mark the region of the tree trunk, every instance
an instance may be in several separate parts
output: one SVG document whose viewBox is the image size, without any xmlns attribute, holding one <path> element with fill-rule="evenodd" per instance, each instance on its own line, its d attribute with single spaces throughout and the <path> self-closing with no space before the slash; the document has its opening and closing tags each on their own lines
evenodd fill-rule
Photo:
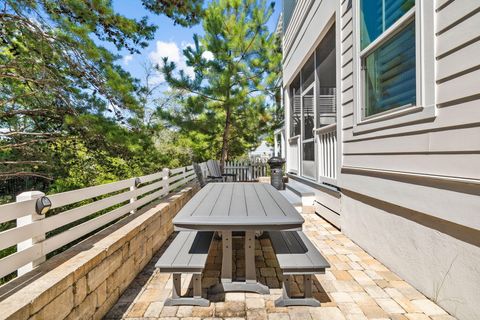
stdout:
<svg viewBox="0 0 480 320">
<path fill-rule="evenodd" d="M 227 160 L 228 156 L 228 143 L 229 133 L 231 125 L 231 109 L 229 105 L 226 109 L 226 117 L 223 136 L 221 153 L 220 166 L 222 173 L 224 172 L 225 162 Z"/>
</svg>

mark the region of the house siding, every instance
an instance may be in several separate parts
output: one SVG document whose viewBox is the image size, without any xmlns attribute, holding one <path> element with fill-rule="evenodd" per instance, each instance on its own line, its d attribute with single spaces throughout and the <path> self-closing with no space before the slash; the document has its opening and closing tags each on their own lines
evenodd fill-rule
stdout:
<svg viewBox="0 0 480 320">
<path fill-rule="evenodd" d="M 355 132 L 354 110 L 358 103 L 355 98 L 356 84 L 354 64 L 353 11 L 347 0 L 340 6 L 341 28 L 341 111 L 340 121 L 342 148 L 342 160 L 339 181 L 342 192 L 342 231 L 377 258 L 447 310 L 461 319 L 480 319 L 478 282 L 480 283 L 480 166 L 480 51 L 480 2 L 467 0 L 437 1 L 435 5 L 436 116 L 417 122 L 359 134 Z"/>
<path fill-rule="evenodd" d="M 436 68 L 434 73 L 424 73 L 427 91 L 433 98 L 422 100 L 434 112 L 418 120 L 413 113 L 377 123 L 391 125 L 362 132 L 356 124 L 359 91 L 357 77 L 356 36 L 354 7 L 358 0 L 304 0 L 298 2 L 292 20 L 295 24 L 289 25 L 287 47 L 284 51 L 283 81 L 286 112 L 287 168 L 291 167 L 293 155 L 288 143 L 290 118 L 288 86 L 320 41 L 334 19 L 336 24 L 337 76 L 338 107 L 337 114 L 338 165 L 337 184 L 341 191 L 341 197 L 317 196 L 318 208 L 326 207 L 340 214 L 340 225 L 343 232 L 371 254 L 459 319 L 480 319 L 480 291 L 478 287 L 480 280 L 480 28 L 480 2 L 468 0 L 440 0 L 422 3 L 431 10 L 434 23 L 433 36 L 421 40 L 423 51 L 429 50 L 430 57 L 420 68 Z M 410 123 L 398 124 L 395 120 L 411 119 Z M 433 53 L 427 44 L 432 41 Z"/>
</svg>

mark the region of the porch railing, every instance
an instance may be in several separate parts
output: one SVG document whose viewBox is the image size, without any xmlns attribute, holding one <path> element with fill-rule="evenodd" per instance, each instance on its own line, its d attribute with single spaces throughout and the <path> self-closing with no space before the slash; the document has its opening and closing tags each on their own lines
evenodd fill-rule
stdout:
<svg viewBox="0 0 480 320">
<path fill-rule="evenodd" d="M 319 177 L 320 181 L 332 184 L 336 184 L 336 180 L 337 146 L 336 123 L 330 125 L 319 128 L 315 130 L 317 136 L 319 148 L 318 147 L 319 155 Z"/>
<path fill-rule="evenodd" d="M 237 181 L 252 181 L 256 180 L 260 177 L 267 175 L 267 163 L 260 161 L 255 162 L 245 161 L 227 161 L 225 164 L 225 173 L 232 173 L 237 174 Z"/>
<path fill-rule="evenodd" d="M 47 254 L 54 255 L 59 249 L 87 236 L 159 198 L 163 197 L 173 190 L 178 189 L 196 177 L 193 166 L 187 166 L 174 169 L 165 169 L 160 172 L 144 176 L 96 186 L 46 196 L 40 191 L 25 192 L 19 195 L 16 202 L 0 206 L 0 222 L 6 230 L 0 232 L 0 279 L 16 271 L 20 275 L 29 271 L 46 259 Z M 49 214 L 37 214 L 38 210 L 50 206 Z M 201 164 L 202 169 L 206 168 L 205 164 Z"/>
<path fill-rule="evenodd" d="M 299 168 L 300 164 L 300 148 L 299 144 L 300 136 L 296 136 L 289 139 L 289 143 L 290 149 L 288 153 L 287 151 L 287 157 L 288 171 L 294 173 L 298 173 L 300 172 Z"/>
</svg>

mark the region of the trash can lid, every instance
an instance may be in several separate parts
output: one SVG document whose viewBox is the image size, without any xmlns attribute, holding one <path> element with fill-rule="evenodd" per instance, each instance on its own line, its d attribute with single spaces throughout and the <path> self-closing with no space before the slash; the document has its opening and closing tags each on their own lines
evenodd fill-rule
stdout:
<svg viewBox="0 0 480 320">
<path fill-rule="evenodd" d="M 271 158 L 266 162 L 271 166 L 282 166 L 285 162 L 285 160 L 284 159 L 280 157 L 275 156 Z"/>
</svg>

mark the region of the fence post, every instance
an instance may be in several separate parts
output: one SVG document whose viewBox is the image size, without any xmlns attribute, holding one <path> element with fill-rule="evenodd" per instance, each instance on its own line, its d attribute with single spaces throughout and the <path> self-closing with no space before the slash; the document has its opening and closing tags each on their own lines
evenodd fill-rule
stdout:
<svg viewBox="0 0 480 320">
<path fill-rule="evenodd" d="M 163 176 L 162 180 L 164 181 L 164 188 L 166 192 L 167 196 L 169 192 L 169 171 L 171 171 L 167 168 L 165 168 L 161 171 L 163 172 Z"/>
<path fill-rule="evenodd" d="M 182 187 L 186 182 L 186 174 L 187 168 L 185 167 L 187 166 L 183 167 L 182 171 L 181 175 L 182 173 L 182 185 L 181 183 Z"/>
<path fill-rule="evenodd" d="M 140 178 L 135 178 L 133 184 L 130 188 L 130 191 L 136 190 L 140 184 L 141 183 Z M 137 199 L 137 197 L 135 196 L 131 198 L 130 199 L 130 203 L 134 203 Z M 136 209 L 132 209 L 134 210 L 130 211 L 131 214 L 135 213 L 138 210 Z"/>
<path fill-rule="evenodd" d="M 35 206 L 33 206 L 31 212 L 27 215 L 16 219 L 16 223 L 17 227 L 18 227 L 30 224 L 35 221 L 44 219 L 46 215 L 41 215 L 37 214 L 35 210 Z M 17 252 L 27 249 L 37 243 L 42 242 L 45 238 L 45 233 L 20 242 L 17 245 Z M 21 202 L 40 198 L 46 195 L 42 192 L 38 191 L 31 191 L 27 192 L 20 193 L 16 198 L 16 202 Z M 18 276 L 20 276 L 30 271 L 35 267 L 46 260 L 45 255 L 21 267 L 17 270 Z"/>
</svg>

